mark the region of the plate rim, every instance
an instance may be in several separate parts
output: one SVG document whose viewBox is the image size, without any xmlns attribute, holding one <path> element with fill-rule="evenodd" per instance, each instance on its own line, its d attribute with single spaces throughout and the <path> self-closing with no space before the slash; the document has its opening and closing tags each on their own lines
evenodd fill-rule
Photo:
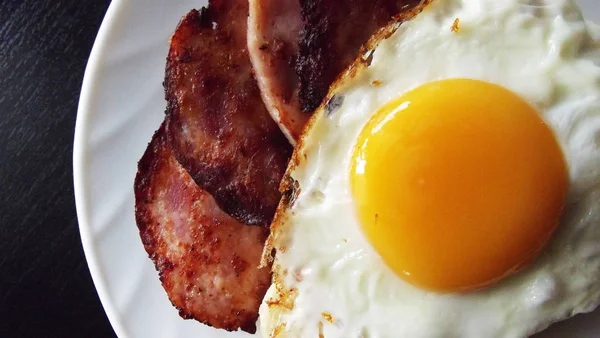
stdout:
<svg viewBox="0 0 600 338">
<path fill-rule="evenodd" d="M 84 254 L 91 277 L 102 306 L 111 326 L 117 337 L 129 337 L 109 294 L 101 266 L 98 261 L 98 256 L 93 233 L 90 224 L 88 206 L 89 200 L 85 181 L 89 174 L 85 169 L 89 155 L 86 150 L 88 142 L 87 136 L 89 127 L 89 120 L 92 102 L 97 85 L 97 79 L 100 73 L 101 62 L 109 44 L 110 38 L 115 32 L 116 28 L 115 21 L 123 4 L 123 0 L 113 0 L 109 5 L 96 36 L 84 73 L 77 111 L 73 147 L 73 179 L 75 202 L 79 232 Z"/>
</svg>

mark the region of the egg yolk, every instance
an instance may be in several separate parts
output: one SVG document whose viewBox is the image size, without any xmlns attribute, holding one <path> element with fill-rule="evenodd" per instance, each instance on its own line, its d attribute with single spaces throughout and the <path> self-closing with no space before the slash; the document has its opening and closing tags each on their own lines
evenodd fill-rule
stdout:
<svg viewBox="0 0 600 338">
<path fill-rule="evenodd" d="M 521 269 L 539 253 L 559 223 L 565 201 L 568 183 L 566 164 L 559 145 L 551 131 L 534 108 L 516 94 L 498 85 L 472 79 L 448 79 L 423 85 L 383 106 L 366 125 L 359 136 L 352 160 L 350 179 L 352 192 L 362 230 L 374 248 L 393 271 L 411 284 L 435 292 L 463 292 L 484 287 Z"/>
</svg>

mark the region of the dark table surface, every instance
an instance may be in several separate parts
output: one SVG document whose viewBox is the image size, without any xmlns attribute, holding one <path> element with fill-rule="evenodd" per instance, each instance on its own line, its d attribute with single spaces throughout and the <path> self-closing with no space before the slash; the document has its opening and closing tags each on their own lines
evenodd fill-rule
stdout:
<svg viewBox="0 0 600 338">
<path fill-rule="evenodd" d="M 77 105 L 85 66 L 100 24 L 109 4 L 110 0 L 0 0 L 0 126 L 0 337 L 115 337 L 96 293 L 84 256 L 79 235 L 73 192 L 72 169 L 72 149 Z"/>
</svg>

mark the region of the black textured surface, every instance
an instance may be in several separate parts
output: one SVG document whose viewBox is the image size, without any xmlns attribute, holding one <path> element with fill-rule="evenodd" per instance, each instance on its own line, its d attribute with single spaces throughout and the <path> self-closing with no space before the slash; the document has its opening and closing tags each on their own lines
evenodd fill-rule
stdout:
<svg viewBox="0 0 600 338">
<path fill-rule="evenodd" d="M 98 29 L 110 0 L 0 0 L 0 288 L 0 337 L 115 337 L 95 291 L 82 250 L 77 224 L 73 194 L 72 173 L 72 145 L 78 99 L 85 66 Z"/>
</svg>

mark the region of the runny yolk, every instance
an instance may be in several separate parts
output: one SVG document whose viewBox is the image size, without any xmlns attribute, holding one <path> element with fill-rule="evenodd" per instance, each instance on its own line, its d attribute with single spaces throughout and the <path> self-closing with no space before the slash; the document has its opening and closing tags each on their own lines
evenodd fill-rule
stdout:
<svg viewBox="0 0 600 338">
<path fill-rule="evenodd" d="M 350 177 L 352 192 L 363 232 L 374 248 L 393 271 L 408 282 L 425 289 L 440 292 L 465 292 L 486 286 L 519 270 L 532 261 L 548 240 L 559 222 L 565 201 L 568 183 L 566 164 L 559 146 L 552 132 L 534 108 L 514 93 L 498 85 L 471 79 L 448 79 L 423 85 L 383 106 L 366 125 L 360 134 L 352 162 Z"/>
</svg>

